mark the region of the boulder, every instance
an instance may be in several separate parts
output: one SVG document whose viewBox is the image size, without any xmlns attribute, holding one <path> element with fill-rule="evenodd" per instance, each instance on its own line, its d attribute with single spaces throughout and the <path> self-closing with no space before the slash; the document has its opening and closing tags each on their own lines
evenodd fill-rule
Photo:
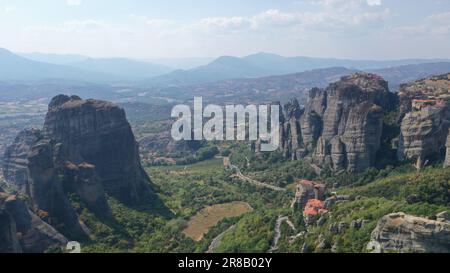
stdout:
<svg viewBox="0 0 450 273">
<path fill-rule="evenodd" d="M 437 221 L 443 222 L 447 221 L 450 221 L 450 213 L 446 211 L 440 213 L 439 212 L 436 216 Z"/>
</svg>

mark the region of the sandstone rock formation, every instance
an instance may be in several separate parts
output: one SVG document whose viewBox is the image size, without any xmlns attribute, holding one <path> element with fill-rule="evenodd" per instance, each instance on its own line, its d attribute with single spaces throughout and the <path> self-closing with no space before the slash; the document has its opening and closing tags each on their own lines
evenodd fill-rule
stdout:
<svg viewBox="0 0 450 273">
<path fill-rule="evenodd" d="M 20 191 L 24 193 L 29 193 L 28 182 L 28 153 L 31 149 L 31 148 L 38 140 L 42 139 L 41 131 L 34 129 L 28 129 L 19 133 L 15 140 L 13 144 L 6 149 L 4 157 L 6 159 L 4 164 L 3 169 L 4 176 L 7 181 L 12 184 Z"/>
<path fill-rule="evenodd" d="M 41 253 L 52 248 L 62 248 L 67 244 L 68 240 L 51 226 L 28 209 L 24 201 L 17 196 L 0 193 L 0 253 L 16 253 L 20 252 L 33 253 Z"/>
<path fill-rule="evenodd" d="M 404 214 L 405 213 L 394 213 L 383 217 L 378 224 L 371 236 L 371 241 L 368 245 L 368 250 L 380 253 L 384 252 L 417 253 L 450 253 L 450 222 L 446 221 L 436 221 Z"/>
<path fill-rule="evenodd" d="M 439 108 L 431 106 L 427 106 L 419 111 L 410 112 L 406 114 L 401 124 L 401 134 L 399 144 L 398 155 L 400 160 L 411 160 L 416 162 L 418 168 L 420 168 L 428 161 L 435 161 L 441 158 L 444 158 L 446 151 L 446 144 L 448 136 L 448 132 L 450 127 L 450 107 Z"/>
<path fill-rule="evenodd" d="M 315 164 L 322 167 L 329 166 L 335 171 L 344 170 L 359 172 L 371 167 L 374 163 L 379 149 L 383 126 L 383 115 L 394 108 L 396 102 L 395 95 L 389 92 L 387 82 L 375 75 L 364 73 L 357 73 L 352 75 L 343 77 L 340 81 L 332 84 L 326 89 L 314 89 L 310 91 L 310 97 L 304 111 L 300 110 L 298 103 L 292 102 L 285 107 L 287 114 L 282 133 L 282 145 L 284 154 L 293 159 L 299 159 L 306 156 Z"/>
<path fill-rule="evenodd" d="M 441 75 L 431 77 L 416 81 L 406 84 L 401 85 L 398 92 L 400 101 L 401 118 L 407 113 L 413 111 L 413 100 L 431 100 L 439 98 L 448 98 L 450 95 L 449 87 L 450 89 L 450 73 Z"/>
<path fill-rule="evenodd" d="M 295 99 L 285 105 L 284 110 L 284 116 L 282 117 L 282 121 L 283 125 L 281 137 L 284 140 L 282 144 L 283 148 L 284 156 L 289 157 L 293 160 L 300 158 L 304 156 L 304 149 L 301 149 L 300 143 L 302 143 L 301 135 L 301 131 L 300 118 L 302 114 L 302 110 L 297 100 Z"/>
<path fill-rule="evenodd" d="M 450 131 L 449 129 L 449 134 L 447 138 L 446 149 L 446 157 L 444 165 L 446 167 L 450 167 Z"/>
<path fill-rule="evenodd" d="M 419 169 L 428 162 L 433 162 L 439 160 L 444 160 L 446 152 L 446 145 L 449 137 L 450 119 L 450 74 L 448 74 L 418 81 L 402 86 L 399 92 L 401 107 L 401 134 L 399 139 L 398 156 L 400 161 L 408 160 L 414 162 Z"/>
<path fill-rule="evenodd" d="M 22 250 L 17 237 L 17 231 L 16 226 L 14 220 L 11 216 L 6 210 L 5 208 L 0 206 L 0 253 L 18 253 L 22 252 Z"/>
<path fill-rule="evenodd" d="M 84 100 L 78 97 L 61 95 L 51 101 L 43 130 L 26 130 L 19 134 L 12 145 L 8 148 L 5 155 L 4 174 L 7 183 L 29 198 L 29 211 L 23 203 L 14 203 L 21 206 L 20 214 L 8 213 L 13 215 L 17 230 L 23 235 L 23 251 L 40 252 L 50 246 L 51 240 L 57 238 L 60 243 L 65 240 L 59 232 L 80 238 L 90 233 L 80 220 L 68 197 L 69 193 L 74 195 L 99 217 L 112 217 L 106 199 L 106 193 L 128 204 L 135 204 L 150 200 L 150 179 L 141 166 L 137 144 L 123 110 L 108 101 Z M 39 240 L 40 244 L 34 244 L 34 239 Z M 4 222 L 8 219 L 4 214 Z M 40 236 L 43 231 L 46 235 Z M 12 203 L 8 201 L 5 206 Z"/>
<path fill-rule="evenodd" d="M 94 100 L 83 100 L 77 97 L 70 97 L 61 95 L 54 98 L 50 103 L 44 126 L 44 136 L 61 144 L 61 157 L 75 164 L 87 163 L 95 166 L 95 170 L 107 193 L 112 195 L 127 203 L 135 203 L 145 200 L 149 195 L 149 178 L 141 166 L 138 146 L 126 117 L 124 110 L 109 102 Z"/>
</svg>

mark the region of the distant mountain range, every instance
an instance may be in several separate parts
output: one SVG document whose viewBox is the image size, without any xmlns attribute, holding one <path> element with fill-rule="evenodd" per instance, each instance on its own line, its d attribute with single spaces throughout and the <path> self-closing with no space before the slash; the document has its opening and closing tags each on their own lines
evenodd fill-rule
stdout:
<svg viewBox="0 0 450 273">
<path fill-rule="evenodd" d="M 381 76 L 389 82 L 390 87 L 391 91 L 396 91 L 401 83 L 402 84 L 414 81 L 432 76 L 437 75 L 445 74 L 450 72 L 450 62 L 439 62 L 437 63 L 427 63 L 406 65 L 398 66 L 387 68 L 371 70 L 367 70 L 368 72 L 372 72 L 377 74 Z"/>
<path fill-rule="evenodd" d="M 140 61 L 123 58 L 108 58 L 96 59 L 81 55 L 62 55 L 54 54 L 32 53 L 19 53 L 18 56 L 38 62 L 74 67 L 92 73 L 102 73 L 100 74 L 108 75 L 110 80 L 129 81 L 137 81 L 168 73 L 175 70 L 167 66 L 144 61 Z"/>
<path fill-rule="evenodd" d="M 39 62 L 62 65 L 67 65 L 71 63 L 81 62 L 88 59 L 90 58 L 87 56 L 76 54 L 62 54 L 40 53 L 36 52 L 30 53 L 24 53 L 14 52 L 14 54 L 24 58 Z"/>
<path fill-rule="evenodd" d="M 389 82 L 390 90 L 396 92 L 401 84 L 425 78 L 434 75 L 438 75 L 450 72 L 450 62 L 444 62 L 442 63 L 431 63 L 408 65 L 382 69 L 374 69 L 360 70 L 341 67 L 324 68 L 311 70 L 298 73 L 256 78 L 224 80 L 207 83 L 196 84 L 181 86 L 172 86 L 158 89 L 154 95 L 162 97 L 166 96 L 176 98 L 180 100 L 191 100 L 195 96 L 202 96 L 205 102 L 222 103 L 255 103 L 279 101 L 286 102 L 292 98 L 297 98 L 303 103 L 307 93 L 310 89 L 316 87 L 323 88 L 333 82 L 337 81 L 343 76 L 351 74 L 360 71 L 372 72 L 381 76 Z"/>
<path fill-rule="evenodd" d="M 32 53 L 22 53 L 16 54 L 4 49 L 0 49 L 0 81 L 22 81 L 65 80 L 104 83 L 123 83 L 149 87 L 165 88 L 197 85 L 225 80 L 257 78 L 293 74 L 313 70 L 334 67 L 344 67 L 351 70 L 363 70 L 377 73 L 391 81 L 391 86 L 397 86 L 399 83 L 431 75 L 449 72 L 450 60 L 438 59 L 430 60 L 414 59 L 387 61 L 357 60 L 299 57 L 285 57 L 273 54 L 260 53 L 242 57 L 222 56 L 207 64 L 190 69 L 173 71 L 169 66 L 148 61 L 142 61 L 123 58 L 95 59 L 80 55 L 67 55 Z M 206 58 L 184 59 L 186 68 L 190 65 L 210 61 Z M 165 59 L 165 64 L 171 63 L 175 64 L 177 59 L 169 60 Z"/>
<path fill-rule="evenodd" d="M 334 67 L 345 67 L 349 69 L 370 70 L 417 64 L 431 63 L 450 62 L 450 60 L 438 59 L 431 60 L 417 59 L 386 61 L 356 60 L 333 59 L 300 57 L 283 57 L 278 55 L 265 53 L 260 53 L 241 58 L 228 56 L 221 57 L 206 65 L 188 70 L 179 70 L 147 80 L 145 84 L 153 86 L 178 86 L 198 84 L 230 79 L 251 78 L 281 75 L 303 72 L 310 70 Z"/>
</svg>

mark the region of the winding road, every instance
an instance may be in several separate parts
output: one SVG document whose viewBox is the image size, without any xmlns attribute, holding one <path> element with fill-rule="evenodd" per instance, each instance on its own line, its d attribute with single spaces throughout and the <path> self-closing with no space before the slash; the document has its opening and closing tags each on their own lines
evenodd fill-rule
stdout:
<svg viewBox="0 0 450 273">
<path fill-rule="evenodd" d="M 289 217 L 285 216 L 284 217 L 280 215 L 278 219 L 277 220 L 275 228 L 275 233 L 271 248 L 270 247 L 269 253 L 272 253 L 278 250 L 278 244 L 279 240 L 281 237 L 281 226 L 283 222 L 285 222 L 291 227 L 293 231 L 296 231 L 296 229 L 294 225 L 289 219 Z"/>
<path fill-rule="evenodd" d="M 257 181 L 246 176 L 240 171 L 239 167 L 236 166 L 232 164 L 230 164 L 230 168 L 236 171 L 236 174 L 238 178 L 249 183 L 254 185 L 260 187 L 268 188 L 275 191 L 284 192 L 286 191 L 286 189 L 271 185 Z"/>
<path fill-rule="evenodd" d="M 220 234 L 212 240 L 211 244 L 210 244 L 206 253 L 214 253 L 214 251 L 220 244 L 222 239 L 226 233 L 234 229 L 235 227 L 235 225 L 233 225 L 225 231 Z"/>
</svg>

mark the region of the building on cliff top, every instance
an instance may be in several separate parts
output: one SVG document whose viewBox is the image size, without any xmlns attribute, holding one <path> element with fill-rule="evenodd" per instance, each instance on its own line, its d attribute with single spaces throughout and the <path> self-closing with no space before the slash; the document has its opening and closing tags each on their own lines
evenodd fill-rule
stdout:
<svg viewBox="0 0 450 273">
<path fill-rule="evenodd" d="M 328 211 L 325 207 L 325 205 L 323 201 L 316 199 L 309 199 L 304 209 L 303 213 L 305 217 L 309 216 L 313 216 L 322 215 L 328 212 Z"/>
<path fill-rule="evenodd" d="M 440 98 L 436 99 L 414 99 L 412 102 L 412 108 L 415 110 L 419 111 L 426 107 L 430 106 L 434 107 L 443 108 L 447 106 L 449 101 L 447 99 L 443 98 Z"/>
<path fill-rule="evenodd" d="M 328 212 L 323 201 L 315 199 L 309 199 L 303 211 L 303 215 L 305 223 L 308 225 L 315 223 L 321 216 L 327 214 Z"/>
<path fill-rule="evenodd" d="M 297 205 L 302 208 L 303 208 L 310 199 L 315 199 L 319 200 L 323 199 L 325 194 L 326 188 L 325 184 L 317 182 L 315 182 L 307 180 L 301 180 L 297 182 L 296 193 L 295 197 L 291 205 L 292 209 L 293 208 Z"/>
</svg>

